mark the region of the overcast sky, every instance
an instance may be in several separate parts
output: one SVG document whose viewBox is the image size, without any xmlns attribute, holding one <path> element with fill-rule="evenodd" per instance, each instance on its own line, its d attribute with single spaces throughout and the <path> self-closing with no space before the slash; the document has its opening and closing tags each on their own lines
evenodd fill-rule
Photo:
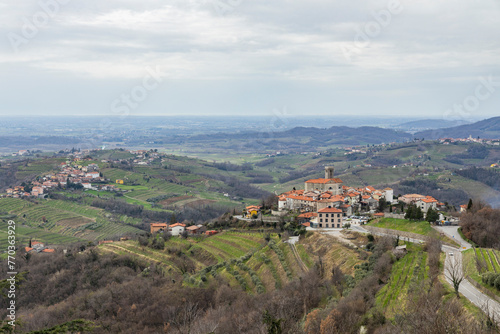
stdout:
<svg viewBox="0 0 500 334">
<path fill-rule="evenodd" d="M 327 0 L 175 0 L 169 1 L 67 0 L 13 1 L 1 0 L 0 8 L 0 115 L 50 115 L 57 114 L 80 115 L 269 115 L 276 109 L 284 108 L 293 115 L 372 115 L 458 119 L 480 119 L 500 114 L 500 2 L 496 0 L 347 1 Z M 44 10 L 39 3 L 48 4 Z"/>
</svg>

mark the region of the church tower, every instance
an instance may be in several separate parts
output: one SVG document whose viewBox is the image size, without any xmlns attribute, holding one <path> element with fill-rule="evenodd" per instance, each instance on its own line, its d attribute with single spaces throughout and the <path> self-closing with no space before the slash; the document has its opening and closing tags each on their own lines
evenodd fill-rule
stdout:
<svg viewBox="0 0 500 334">
<path fill-rule="evenodd" d="M 325 179 L 333 179 L 334 177 L 334 167 L 332 166 L 328 166 L 326 167 L 325 168 Z"/>
</svg>

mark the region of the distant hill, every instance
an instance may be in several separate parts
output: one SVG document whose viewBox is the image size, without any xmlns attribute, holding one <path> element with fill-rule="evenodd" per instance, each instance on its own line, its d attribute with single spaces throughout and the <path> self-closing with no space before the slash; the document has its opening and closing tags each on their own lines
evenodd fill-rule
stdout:
<svg viewBox="0 0 500 334">
<path fill-rule="evenodd" d="M 221 133 L 205 135 L 200 135 L 184 138 L 185 142 L 207 142 L 236 141 L 240 140 L 245 141 L 257 139 L 262 142 L 266 142 L 266 146 L 277 146 L 276 148 L 293 148 L 312 149 L 332 145 L 353 145 L 376 144 L 395 142 L 402 142 L 413 139 L 411 135 L 405 132 L 383 128 L 366 126 L 357 128 L 342 126 L 334 126 L 329 128 L 303 127 L 296 127 L 290 130 L 282 131 L 246 132 L 233 134 L 225 133 Z"/>
<path fill-rule="evenodd" d="M 423 131 L 415 133 L 415 137 L 428 139 L 451 138 L 465 138 L 469 136 L 492 139 L 500 139 L 500 117 L 494 117 L 492 118 L 486 119 L 475 123 L 453 127 L 440 129 Z"/>
<path fill-rule="evenodd" d="M 470 122 L 460 120 L 454 121 L 449 121 L 441 119 L 423 119 L 425 120 L 420 120 L 407 122 L 400 124 L 394 128 L 406 131 L 423 131 L 433 129 L 446 128 L 464 125 Z"/>
</svg>

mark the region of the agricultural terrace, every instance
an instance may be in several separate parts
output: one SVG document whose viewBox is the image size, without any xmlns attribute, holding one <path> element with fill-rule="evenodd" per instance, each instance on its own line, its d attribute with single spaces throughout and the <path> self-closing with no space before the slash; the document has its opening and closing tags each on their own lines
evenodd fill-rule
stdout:
<svg viewBox="0 0 500 334">
<path fill-rule="evenodd" d="M 102 251 L 131 255 L 145 260 L 150 264 L 155 264 L 160 267 L 165 274 L 177 274 L 184 275 L 184 284 L 195 286 L 202 286 L 215 279 L 224 279 L 232 286 L 239 287 L 250 293 L 260 293 L 278 288 L 301 273 L 301 268 L 289 245 L 280 241 L 277 235 L 272 235 L 267 243 L 262 233 L 223 232 L 214 236 L 184 239 L 172 236 L 165 244 L 165 249 L 161 250 L 140 246 L 137 241 L 116 242 L 111 244 L 105 244 L 98 246 Z M 312 267 L 313 261 L 309 255 L 304 252 L 299 252 L 302 261 Z"/>
<path fill-rule="evenodd" d="M 16 220 L 17 226 L 24 225 L 33 228 L 37 228 L 43 231 L 58 235 L 77 238 L 75 240 L 82 239 L 94 241 L 125 234 L 133 234 L 142 233 L 142 230 L 129 225 L 125 223 L 138 222 L 131 218 L 124 216 L 115 219 L 106 214 L 103 210 L 98 209 L 87 206 L 69 202 L 56 200 L 38 200 L 38 204 L 20 199 L 10 198 L 2 198 L 0 201 L 0 212 L 3 217 Z"/>
<path fill-rule="evenodd" d="M 376 304 L 384 313 L 386 317 L 391 318 L 397 313 L 400 313 L 407 306 L 402 302 L 407 300 L 407 295 L 422 288 L 425 280 L 428 276 L 427 257 L 427 253 L 422 250 L 421 246 L 414 245 L 407 243 L 409 251 L 407 255 L 400 259 L 393 265 L 390 278 L 388 282 L 376 295 Z"/>
<path fill-rule="evenodd" d="M 481 275 L 489 272 L 500 273 L 500 251 L 494 249 L 476 248 L 472 248 L 462 252 L 464 271 L 468 277 L 498 296 L 500 296 L 500 292 L 496 289 L 482 282 Z"/>
<path fill-rule="evenodd" d="M 36 229 L 16 224 L 16 240 L 18 245 L 25 246 L 28 244 L 30 238 L 35 240 L 40 241 L 48 245 L 61 245 L 70 243 L 81 242 L 85 240 L 70 236 L 66 236 L 55 233 L 45 231 L 40 229 Z M 7 249 L 8 244 L 7 241 L 7 222 L 0 222 L 0 248 L 2 251 Z"/>
</svg>

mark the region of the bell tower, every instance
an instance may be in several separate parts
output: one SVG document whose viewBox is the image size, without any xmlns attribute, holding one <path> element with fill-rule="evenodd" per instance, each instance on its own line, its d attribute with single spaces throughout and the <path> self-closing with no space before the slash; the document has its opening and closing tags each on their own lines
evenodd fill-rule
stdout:
<svg viewBox="0 0 500 334">
<path fill-rule="evenodd" d="M 332 166 L 326 166 L 325 169 L 325 179 L 333 179 L 334 177 L 334 167 Z"/>
</svg>

